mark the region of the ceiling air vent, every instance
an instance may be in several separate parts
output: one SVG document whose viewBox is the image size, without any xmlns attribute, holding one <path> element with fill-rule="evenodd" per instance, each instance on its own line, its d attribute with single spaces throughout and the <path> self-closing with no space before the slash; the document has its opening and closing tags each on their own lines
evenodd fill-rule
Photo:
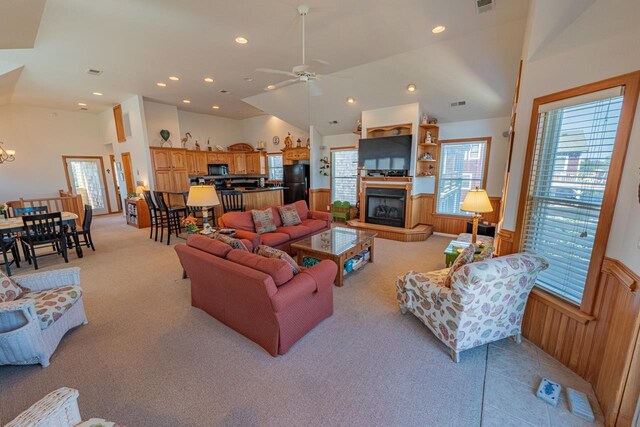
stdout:
<svg viewBox="0 0 640 427">
<path fill-rule="evenodd" d="M 337 125 L 338 123 L 338 121 L 337 120 L 336 120 L 329 121 L 329 124 L 332 125 Z"/>
<path fill-rule="evenodd" d="M 101 75 L 103 71 L 102 70 L 92 69 L 88 69 L 86 72 L 87 74 L 96 76 Z"/>
<path fill-rule="evenodd" d="M 488 12 L 494 9 L 495 5 L 495 0 L 475 0 L 478 13 L 483 13 Z"/>
<path fill-rule="evenodd" d="M 466 105 L 466 101 L 457 101 L 459 102 L 454 102 L 450 103 L 450 106 L 453 107 L 464 106 Z"/>
</svg>

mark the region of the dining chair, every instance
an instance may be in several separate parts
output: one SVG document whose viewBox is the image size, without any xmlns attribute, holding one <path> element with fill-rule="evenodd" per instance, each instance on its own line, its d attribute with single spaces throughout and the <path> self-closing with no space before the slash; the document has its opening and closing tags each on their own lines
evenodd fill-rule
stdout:
<svg viewBox="0 0 640 427">
<path fill-rule="evenodd" d="M 83 237 L 84 241 L 81 245 L 82 246 L 90 247 L 95 252 L 95 248 L 92 239 L 91 232 L 91 228 L 93 213 L 91 205 L 85 204 L 84 207 L 84 217 L 81 230 L 74 231 L 76 234 Z"/>
<path fill-rule="evenodd" d="M 34 269 L 38 269 L 36 249 L 37 247 L 52 245 L 54 249 L 53 253 L 39 254 L 41 256 L 55 254 L 61 254 L 67 264 L 68 262 L 67 249 L 65 228 L 62 221 L 62 215 L 60 212 L 52 213 L 22 216 L 25 232 L 21 236 L 21 241 L 26 258 L 30 265 L 33 261 Z"/>
<path fill-rule="evenodd" d="M 15 263 L 16 267 L 20 268 L 20 259 L 18 247 L 18 241 L 16 237 L 8 233 L 2 232 L 0 229 L 0 249 L 2 253 L 5 269 L 7 276 L 11 276 L 11 264 Z M 7 253 L 12 253 L 12 258 L 13 259 L 9 260 Z"/>
<path fill-rule="evenodd" d="M 165 200 L 163 192 L 158 191 L 154 191 L 154 197 L 162 214 L 160 223 L 161 233 L 160 242 L 163 242 L 165 227 L 167 230 L 167 245 L 171 244 L 170 243 L 171 234 L 174 233 L 178 236 L 180 232 L 181 226 L 180 222 L 181 220 L 181 214 L 186 215 L 186 207 L 181 207 L 173 208 L 169 206 Z"/>
<path fill-rule="evenodd" d="M 244 212 L 245 208 L 243 202 L 243 194 L 241 191 L 233 190 L 225 190 L 221 192 L 221 196 L 224 213 L 236 211 Z"/>
<path fill-rule="evenodd" d="M 48 213 L 48 206 L 32 206 L 34 207 L 13 208 L 13 212 L 15 217 L 19 217 L 32 215 L 43 214 Z"/>
<path fill-rule="evenodd" d="M 151 223 L 150 229 L 150 233 L 149 238 L 152 239 L 154 228 L 155 230 L 155 241 L 157 241 L 158 229 L 159 223 L 162 218 L 157 205 L 152 196 L 151 191 L 147 190 L 143 190 L 143 196 L 147 204 Z"/>
</svg>

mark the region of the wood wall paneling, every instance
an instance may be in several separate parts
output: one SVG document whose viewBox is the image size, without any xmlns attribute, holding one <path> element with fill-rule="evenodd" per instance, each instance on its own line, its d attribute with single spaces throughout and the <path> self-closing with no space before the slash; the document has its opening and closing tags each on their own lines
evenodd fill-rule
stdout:
<svg viewBox="0 0 640 427">
<path fill-rule="evenodd" d="M 435 213 L 435 206 L 436 198 L 435 194 L 423 194 L 412 195 L 412 221 L 416 224 L 421 224 L 432 225 L 434 232 L 438 232 L 455 235 L 466 232 L 466 223 L 472 219 L 468 217 L 449 215 L 441 215 Z M 500 197 L 489 197 L 494 211 L 483 215 L 482 220 L 491 223 L 496 223 L 499 216 L 501 199 Z"/>
<path fill-rule="evenodd" d="M 114 120 L 116 130 L 117 142 L 126 142 L 126 137 L 125 133 L 123 120 L 122 109 L 120 104 L 113 107 Z"/>
<path fill-rule="evenodd" d="M 331 204 L 331 194 L 330 189 L 326 188 L 320 188 L 318 189 L 311 189 L 309 196 L 309 207 L 311 210 L 322 211 L 327 212 L 327 206 Z"/>
</svg>

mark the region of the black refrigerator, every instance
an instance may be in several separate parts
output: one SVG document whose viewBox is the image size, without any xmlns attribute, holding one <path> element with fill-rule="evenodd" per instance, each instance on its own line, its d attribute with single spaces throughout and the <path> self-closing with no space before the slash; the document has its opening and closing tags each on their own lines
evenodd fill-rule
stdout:
<svg viewBox="0 0 640 427">
<path fill-rule="evenodd" d="M 294 165 L 287 165 L 283 166 L 284 187 L 287 188 L 283 190 L 284 202 L 285 204 L 289 204 L 299 200 L 304 200 L 308 203 L 308 191 L 310 179 L 310 166 L 306 164 L 298 164 Z"/>
</svg>

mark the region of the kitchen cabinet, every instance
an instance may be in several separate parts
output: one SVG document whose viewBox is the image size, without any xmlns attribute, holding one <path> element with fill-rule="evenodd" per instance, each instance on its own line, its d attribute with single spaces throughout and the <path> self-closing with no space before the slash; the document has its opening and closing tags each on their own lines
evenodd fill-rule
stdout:
<svg viewBox="0 0 640 427">
<path fill-rule="evenodd" d="M 309 148 L 303 147 L 296 148 L 288 148 L 283 151 L 283 164 L 288 165 L 294 164 L 298 161 L 305 160 L 310 160 L 310 152 Z"/>
<path fill-rule="evenodd" d="M 244 153 L 234 153 L 233 156 L 234 172 L 232 173 L 237 174 L 246 174 L 247 172 L 246 154 Z"/>
<path fill-rule="evenodd" d="M 246 154 L 247 174 L 267 174 L 266 167 L 266 154 L 261 152 L 257 152 L 255 153 L 250 153 Z"/>
</svg>

